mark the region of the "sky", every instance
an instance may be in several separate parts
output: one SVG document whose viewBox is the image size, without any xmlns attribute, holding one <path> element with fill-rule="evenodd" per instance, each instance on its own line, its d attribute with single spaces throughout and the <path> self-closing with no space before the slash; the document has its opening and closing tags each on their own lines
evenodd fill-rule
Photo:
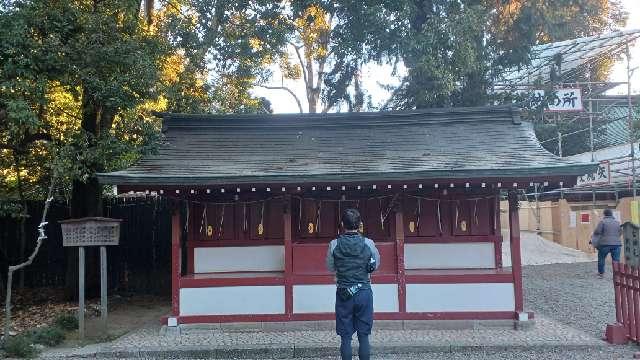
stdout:
<svg viewBox="0 0 640 360">
<path fill-rule="evenodd" d="M 640 40 L 638 40 L 631 49 L 631 69 L 638 68 L 633 74 L 631 80 L 632 94 L 640 94 Z M 625 29 L 629 30 L 634 29 L 640 29 L 640 0 L 622 0 L 621 2 L 629 13 L 629 17 Z M 624 59 L 615 65 L 611 76 L 610 81 L 615 82 L 627 82 L 627 66 L 626 59 Z M 623 85 L 609 91 L 608 94 L 627 95 L 627 86 Z"/>
<path fill-rule="evenodd" d="M 389 65 L 370 65 L 363 69 L 362 77 L 363 86 L 371 97 L 374 105 L 382 105 L 388 98 L 389 92 L 383 89 L 381 85 L 398 85 L 400 76 L 393 76 L 393 68 Z M 251 91 L 254 95 L 266 97 L 271 102 L 274 113 L 299 113 L 298 107 L 293 97 L 284 90 L 272 90 L 261 88 L 255 88 Z M 303 109 L 306 113 L 308 106 L 306 101 L 304 85 L 302 81 L 283 80 L 276 66 L 273 70 L 274 75 L 270 85 L 279 86 L 286 86 L 296 93 L 302 104 Z M 638 68 L 633 74 L 631 82 L 632 86 L 632 94 L 640 94 L 640 39 L 631 49 L 631 68 Z M 640 0 L 620 0 L 622 4 L 629 13 L 629 18 L 625 29 L 640 29 Z M 623 56 L 621 61 L 614 66 L 610 81 L 615 82 L 627 82 L 626 60 Z M 626 95 L 627 91 L 626 84 L 608 91 L 609 94 Z M 403 69 L 398 69 L 402 74 Z"/>
</svg>

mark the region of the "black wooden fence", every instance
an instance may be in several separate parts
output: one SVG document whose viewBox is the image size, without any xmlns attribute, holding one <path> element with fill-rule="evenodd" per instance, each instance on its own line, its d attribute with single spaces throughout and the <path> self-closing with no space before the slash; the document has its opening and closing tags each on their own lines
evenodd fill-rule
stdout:
<svg viewBox="0 0 640 360">
<path fill-rule="evenodd" d="M 171 281 L 169 276 L 171 265 L 171 217 L 174 205 L 171 200 L 155 197 L 143 197 L 141 198 L 108 198 L 104 200 L 104 216 L 122 219 L 120 245 L 108 248 L 108 283 L 111 290 L 136 293 L 157 294 L 169 294 Z M 24 287 L 64 287 L 67 276 L 72 276 L 77 280 L 77 248 L 63 248 L 61 230 L 58 221 L 68 218 L 69 211 L 66 203 L 53 203 L 49 211 L 48 224 L 46 228 L 47 238 L 33 264 L 24 270 Z M 0 218 L 0 277 L 2 285 L 6 284 L 7 265 L 19 263 L 24 259 L 20 253 L 20 222 L 13 218 Z M 33 250 L 37 237 L 37 227 L 42 214 L 43 202 L 31 202 L 28 207 L 30 216 L 26 225 L 26 257 Z M 87 257 L 87 280 L 89 293 L 98 285 L 98 250 L 88 248 Z M 20 275 L 16 274 L 14 278 L 14 287 L 19 284 Z"/>
</svg>

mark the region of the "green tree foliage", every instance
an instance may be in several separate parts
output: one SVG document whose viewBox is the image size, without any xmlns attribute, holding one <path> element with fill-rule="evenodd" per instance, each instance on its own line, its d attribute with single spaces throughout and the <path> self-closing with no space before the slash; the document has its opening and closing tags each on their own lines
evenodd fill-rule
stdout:
<svg viewBox="0 0 640 360">
<path fill-rule="evenodd" d="M 81 214 L 96 213 L 100 191 L 94 172 L 120 169 L 137 160 L 142 153 L 151 151 L 160 138 L 159 122 L 151 115 L 153 111 L 193 112 L 271 112 L 269 101 L 251 96 L 250 89 L 272 77 L 268 67 L 277 63 L 287 78 L 304 80 L 309 112 L 346 108 L 351 111 L 366 109 L 366 90 L 362 86 L 359 73 L 363 65 L 373 62 L 402 63 L 408 72 L 385 108 L 399 109 L 487 104 L 487 89 L 501 69 L 527 63 L 531 45 L 593 34 L 617 26 L 625 17 L 614 0 L 480 0 L 383 0 L 313 1 L 301 0 L 275 1 L 173 0 L 0 0 L 0 112 L 0 196 L 16 199 L 41 197 L 55 157 L 66 176 L 67 197 L 83 200 L 71 205 Z M 604 76 L 603 68 L 592 70 L 598 76 Z"/>
<path fill-rule="evenodd" d="M 536 134 L 543 147 L 552 153 L 559 154 L 558 141 L 558 131 L 565 135 L 562 136 L 562 152 L 563 156 L 569 156 L 590 151 L 590 133 L 585 127 L 584 123 L 575 122 L 567 122 L 558 124 L 554 123 L 540 123 L 535 125 Z M 605 129 L 601 127 L 594 129 L 594 137 L 597 138 L 605 134 Z"/>
<path fill-rule="evenodd" d="M 596 34 L 612 28 L 624 22 L 625 16 L 618 2 L 611 0 L 507 0 L 497 1 L 455 0 L 407 0 L 398 17 L 406 22 L 400 44 L 400 55 L 407 69 L 407 75 L 389 103 L 390 108 L 403 109 L 446 106 L 458 106 L 481 105 L 488 103 L 487 90 L 495 77 L 505 69 L 527 64 L 532 46 L 539 44 Z"/>
<path fill-rule="evenodd" d="M 55 162 L 66 176 L 67 183 L 72 192 L 71 198 L 78 215 L 96 214 L 99 210 L 100 189 L 94 176 L 96 171 L 110 170 L 121 166 L 123 159 L 132 158 L 152 140 L 157 125 L 148 113 L 135 110 L 144 103 L 158 98 L 157 87 L 160 73 L 157 65 L 166 51 L 166 45 L 145 26 L 138 16 L 137 1 L 125 0 L 79 1 L 60 1 L 24 0 L 7 3 L 0 14 L 0 26 L 3 30 L 0 45 L 0 106 L 4 111 L 1 133 L 3 168 L 5 173 L 3 189 L 12 195 L 12 182 L 20 183 L 20 174 L 26 182 L 43 183 L 55 156 L 60 160 Z M 14 167 L 7 166 L 12 157 Z"/>
<path fill-rule="evenodd" d="M 256 79 L 268 76 L 267 67 L 284 42 L 285 32 L 280 24 L 282 7 L 272 1 L 239 2 L 192 0 L 169 0 L 156 2 L 157 11 L 141 13 L 139 0 L 58 0 L 5 0 L 0 5 L 0 98 L 0 194 L 2 199 L 41 198 L 50 173 L 54 156 L 66 177 L 66 196 L 71 199 L 74 216 L 96 214 L 99 210 L 100 188 L 94 175 L 97 171 L 109 171 L 123 168 L 137 160 L 142 153 L 152 151 L 160 138 L 160 123 L 151 113 L 155 111 L 190 112 L 272 112 L 267 99 L 252 97 L 248 92 Z M 15 203 L 2 202 L 8 211 L 17 213 Z"/>
<path fill-rule="evenodd" d="M 157 16 L 161 33 L 181 59 L 180 81 L 170 91 L 173 95 L 169 100 L 169 109 L 173 111 L 213 111 L 219 113 L 248 112 L 271 112 L 267 99 L 252 97 L 249 92 L 256 82 L 261 82 L 270 75 L 267 67 L 272 62 L 285 40 L 286 27 L 282 19 L 283 5 L 278 2 L 264 0 L 256 1 L 190 0 L 165 0 L 159 2 L 163 8 Z M 185 102 L 181 95 L 185 93 L 184 89 L 198 89 L 207 96 L 206 109 L 197 109 L 198 102 Z"/>
<path fill-rule="evenodd" d="M 481 103 L 486 97 L 485 93 L 489 63 L 489 49 L 485 42 L 485 37 L 490 9 L 482 3 L 444 0 L 408 1 L 405 8 L 398 16 L 406 21 L 405 31 L 401 35 L 400 54 L 408 73 L 395 93 L 390 106 L 397 109 L 405 109 L 459 105 L 468 105 L 472 102 Z"/>
</svg>

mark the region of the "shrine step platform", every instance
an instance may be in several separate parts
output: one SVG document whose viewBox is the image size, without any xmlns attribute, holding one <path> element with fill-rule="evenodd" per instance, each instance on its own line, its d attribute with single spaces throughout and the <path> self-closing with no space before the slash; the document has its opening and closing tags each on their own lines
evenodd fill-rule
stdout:
<svg viewBox="0 0 640 360">
<path fill-rule="evenodd" d="M 283 331 L 277 327 L 279 323 L 261 324 L 262 328 L 256 328 L 256 324 L 219 324 L 185 325 L 173 328 L 161 327 L 151 327 L 138 330 L 109 343 L 94 345 L 77 349 L 56 349 L 42 353 L 42 358 L 54 359 L 59 358 L 97 357 L 102 358 L 175 358 L 260 359 L 321 357 L 338 353 L 339 341 L 330 321 L 299 323 L 308 329 Z M 435 322 L 413 321 L 390 322 L 378 321 L 371 336 L 372 354 L 379 356 L 386 354 L 400 354 L 482 352 L 511 350 L 524 351 L 586 350 L 601 351 L 611 348 L 606 342 L 580 330 L 543 317 L 536 319 L 536 325 L 520 331 L 503 322 L 447 322 L 452 328 L 448 330 L 425 329 L 425 323 L 435 326 Z M 357 341 L 354 341 L 354 351 L 357 351 Z"/>
</svg>

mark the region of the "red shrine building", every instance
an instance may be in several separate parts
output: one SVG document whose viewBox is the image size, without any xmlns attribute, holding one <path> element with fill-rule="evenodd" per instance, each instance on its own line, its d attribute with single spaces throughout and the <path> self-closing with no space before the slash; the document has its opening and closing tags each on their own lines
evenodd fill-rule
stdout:
<svg viewBox="0 0 640 360">
<path fill-rule="evenodd" d="M 362 232 L 374 241 L 381 254 L 381 266 L 372 276 L 375 318 L 391 320 L 525 319 L 530 315 L 524 312 L 517 200 L 517 192 L 536 183 L 551 187 L 574 185 L 577 176 L 591 172 L 595 166 L 559 158 L 541 148 L 530 124 L 520 121 L 519 110 L 508 107 L 486 107 L 420 110 L 407 112 L 263 115 L 205 115 L 163 114 L 164 143 L 156 154 L 145 157 L 135 165 L 123 171 L 99 174 L 102 184 L 115 184 L 120 192 L 146 192 L 179 199 L 184 206 L 175 210 L 172 226 L 172 309 L 169 324 L 235 322 L 306 321 L 334 319 L 335 283 L 324 264 L 328 243 L 338 235 L 341 210 L 350 207 L 359 209 L 363 218 Z M 509 197 L 509 238 L 501 236 L 500 196 Z M 512 268 L 502 268 L 502 241 L 510 241 Z"/>
</svg>

